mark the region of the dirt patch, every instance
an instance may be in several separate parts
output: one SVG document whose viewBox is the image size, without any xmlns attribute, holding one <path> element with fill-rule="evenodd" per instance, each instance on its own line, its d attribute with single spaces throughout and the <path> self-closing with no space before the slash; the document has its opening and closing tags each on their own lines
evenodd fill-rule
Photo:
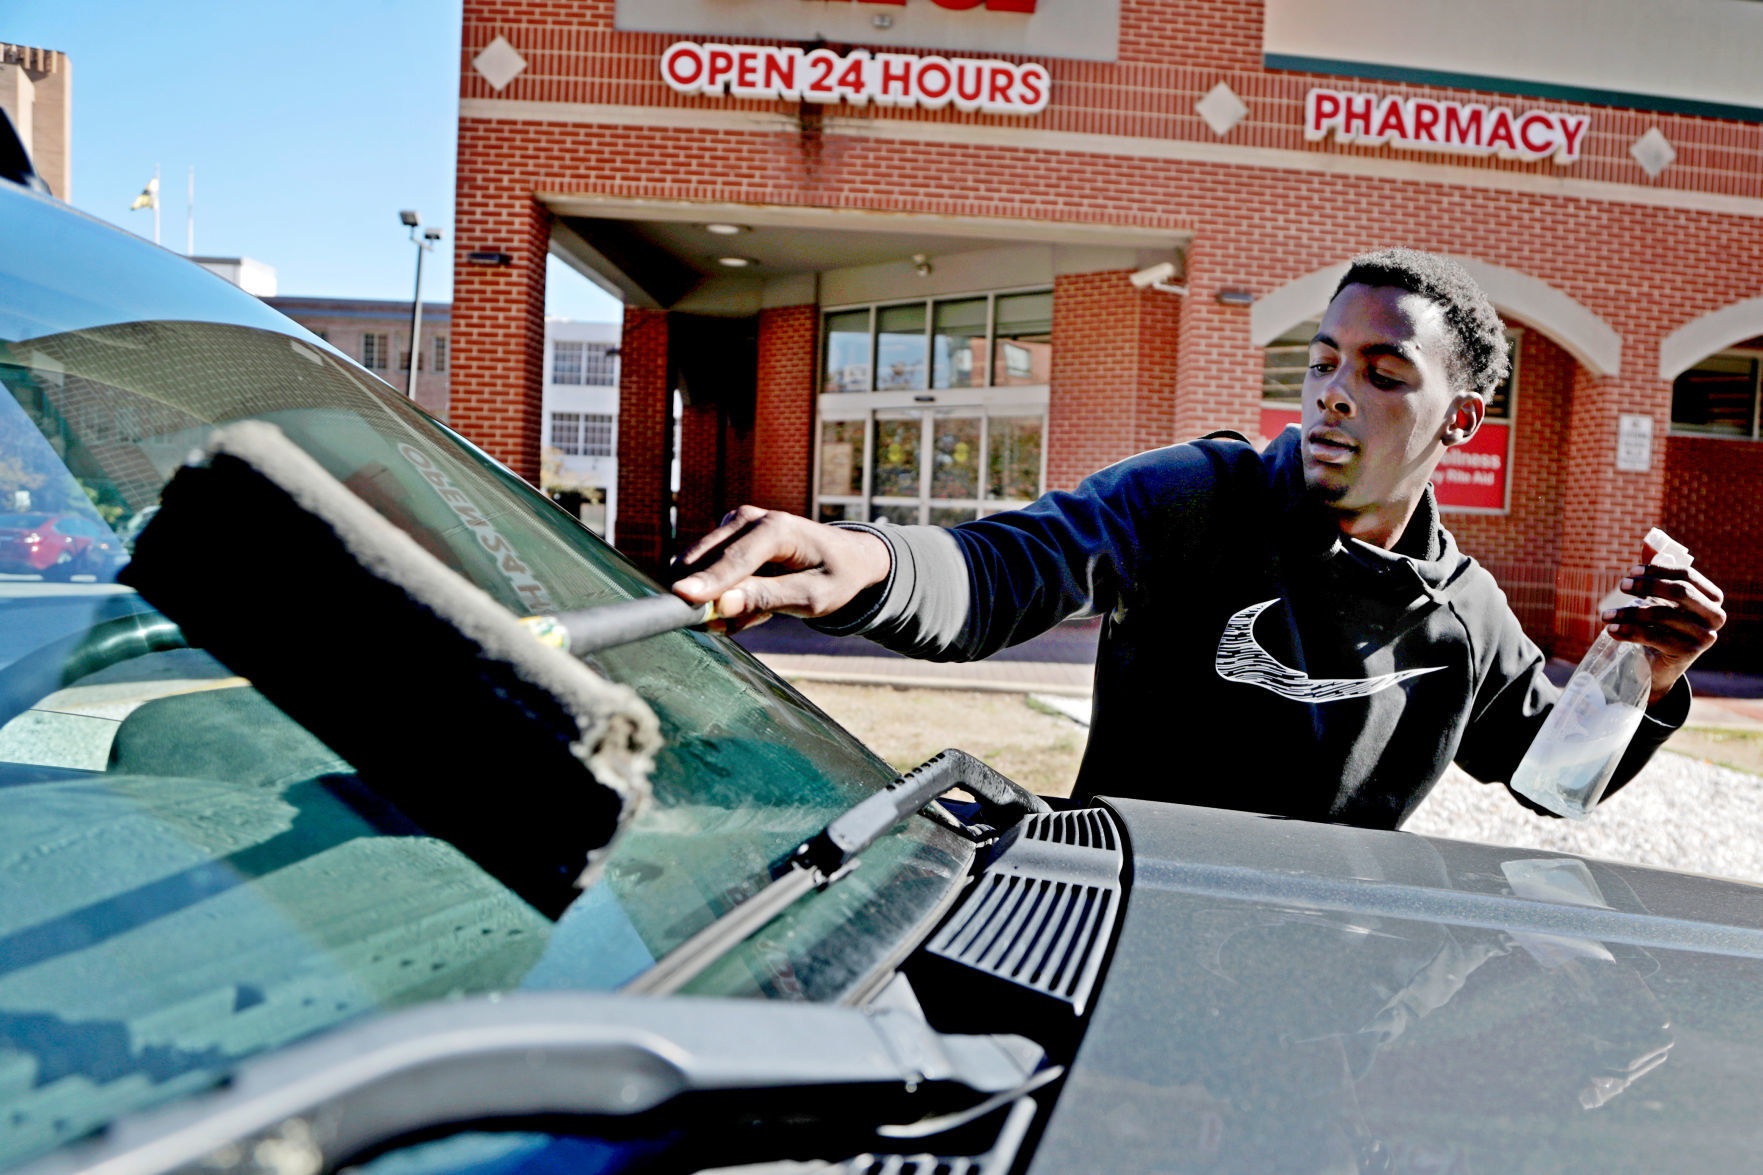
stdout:
<svg viewBox="0 0 1763 1175">
<path fill-rule="evenodd" d="M 1705 727 L 1685 727 L 1672 736 L 1665 745 L 1668 749 L 1690 757 L 1704 760 L 1755 775 L 1763 776 L 1763 731 L 1743 729 L 1726 729 Z"/>
<path fill-rule="evenodd" d="M 1023 694 L 796 681 L 794 686 L 899 770 L 908 770 L 945 748 L 955 747 L 972 753 L 1020 784 L 1042 794 L 1070 795 L 1087 737 L 1087 730 L 1066 717 L 1034 709 Z"/>
</svg>

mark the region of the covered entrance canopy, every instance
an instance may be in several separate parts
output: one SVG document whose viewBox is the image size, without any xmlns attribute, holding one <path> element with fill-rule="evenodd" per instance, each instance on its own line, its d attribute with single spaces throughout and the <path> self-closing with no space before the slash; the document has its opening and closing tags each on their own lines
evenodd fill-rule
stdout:
<svg viewBox="0 0 1763 1175">
<path fill-rule="evenodd" d="M 744 500 L 832 519 L 949 524 L 1026 503 L 1048 487 L 1048 434 L 1054 409 L 1055 282 L 1094 274 L 1129 294 L 1128 273 L 1164 263 L 1182 266 L 1186 234 L 1115 226 L 764 205 L 617 200 L 540 194 L 553 219 L 550 251 L 627 303 L 627 335 L 663 333 L 665 359 L 658 364 L 624 363 L 621 391 L 620 502 L 647 497 L 657 504 L 652 541 L 633 536 L 629 509 L 621 509 L 619 545 L 670 543 L 710 528 L 723 511 Z"/>
</svg>

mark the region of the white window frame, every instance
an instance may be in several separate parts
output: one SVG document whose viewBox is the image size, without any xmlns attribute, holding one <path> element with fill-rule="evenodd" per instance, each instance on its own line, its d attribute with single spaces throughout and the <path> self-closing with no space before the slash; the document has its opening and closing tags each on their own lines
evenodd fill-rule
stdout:
<svg viewBox="0 0 1763 1175">
<path fill-rule="evenodd" d="M 547 423 L 548 444 L 565 456 L 582 456 L 582 413 L 573 411 L 553 411 L 549 416 Z M 562 439 L 566 431 L 570 437 L 569 441 Z"/>
<path fill-rule="evenodd" d="M 582 340 L 552 339 L 552 360 L 551 383 L 562 386 L 584 386 L 587 341 Z M 573 356 L 571 378 L 566 378 L 563 360 L 566 352 Z"/>
<path fill-rule="evenodd" d="M 583 386 L 614 387 L 618 386 L 616 343 L 584 342 L 583 346 L 581 369 Z"/>
<path fill-rule="evenodd" d="M 605 458 L 616 456 L 616 418 L 615 414 L 585 412 L 580 414 L 581 456 Z M 603 443 L 596 445 L 593 440 L 598 436 L 603 436 Z"/>
</svg>

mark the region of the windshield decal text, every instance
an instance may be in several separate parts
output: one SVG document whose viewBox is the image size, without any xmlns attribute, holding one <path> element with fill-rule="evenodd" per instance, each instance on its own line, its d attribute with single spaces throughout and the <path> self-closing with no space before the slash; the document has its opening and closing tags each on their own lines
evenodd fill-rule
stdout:
<svg viewBox="0 0 1763 1175">
<path fill-rule="evenodd" d="M 474 535 L 485 552 L 490 555 L 500 573 L 533 614 L 555 613 L 556 606 L 543 584 L 533 576 L 531 569 L 516 553 L 515 549 L 478 508 L 425 453 L 408 443 L 399 443 L 398 451 L 436 491 L 442 500 Z"/>
</svg>

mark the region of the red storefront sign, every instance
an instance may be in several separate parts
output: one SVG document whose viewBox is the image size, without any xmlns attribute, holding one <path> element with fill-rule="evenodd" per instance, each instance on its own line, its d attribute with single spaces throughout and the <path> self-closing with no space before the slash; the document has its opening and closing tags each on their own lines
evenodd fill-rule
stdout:
<svg viewBox="0 0 1763 1175">
<path fill-rule="evenodd" d="M 1315 87 L 1306 96 L 1305 131 L 1307 140 L 1319 141 L 1333 131 L 1337 142 L 1368 146 L 1388 144 L 1402 148 L 1530 160 L 1552 157 L 1560 164 L 1575 162 L 1586 140 L 1590 116 L 1535 109 L 1516 112 L 1507 107 L 1422 98 L 1407 98 Z"/>
<path fill-rule="evenodd" d="M 1449 510 L 1504 513 L 1508 508 L 1509 468 L 1512 424 L 1503 422 L 1485 422 L 1468 444 L 1448 449 L 1432 476 L 1435 494 L 1441 508 Z M 1263 407 L 1260 412 L 1258 444 L 1263 445 L 1287 426 L 1300 424 L 1299 410 Z"/>
<path fill-rule="evenodd" d="M 668 87 L 685 94 L 776 100 L 910 107 L 937 109 L 951 105 L 964 112 L 1030 115 L 1043 111 L 1050 95 L 1049 72 L 1038 63 L 852 50 L 843 56 L 823 48 L 806 51 L 796 47 L 705 44 L 681 40 L 665 50 L 660 59 L 660 73 Z"/>
</svg>

